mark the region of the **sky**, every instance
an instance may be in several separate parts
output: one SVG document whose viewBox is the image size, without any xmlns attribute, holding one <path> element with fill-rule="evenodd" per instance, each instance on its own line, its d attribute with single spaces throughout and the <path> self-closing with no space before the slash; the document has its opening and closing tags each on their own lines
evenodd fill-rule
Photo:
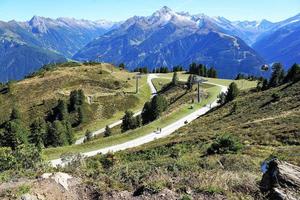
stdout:
<svg viewBox="0 0 300 200">
<path fill-rule="evenodd" d="M 176 11 L 184 11 L 193 14 L 203 13 L 210 16 L 222 16 L 231 20 L 256 20 L 267 19 L 274 22 L 286 19 L 300 13 L 300 0 L 0 0 L 0 20 L 5 21 L 13 20 L 22 21 L 26 21 L 30 19 L 35 15 L 53 18 L 62 17 L 71 17 L 79 19 L 97 20 L 102 19 L 113 21 L 121 21 L 126 19 L 135 15 L 140 16 L 147 16 L 164 6 L 167 6 Z"/>
</svg>

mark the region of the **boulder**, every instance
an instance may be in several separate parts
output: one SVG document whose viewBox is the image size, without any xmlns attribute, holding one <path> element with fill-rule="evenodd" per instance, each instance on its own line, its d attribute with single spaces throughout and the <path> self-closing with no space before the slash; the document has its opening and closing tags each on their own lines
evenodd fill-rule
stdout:
<svg viewBox="0 0 300 200">
<path fill-rule="evenodd" d="M 266 170 L 261 181 L 260 187 L 262 192 L 267 195 L 268 198 L 274 200 L 300 200 L 300 167 L 291 164 L 286 162 L 280 161 L 276 159 L 273 159 L 266 164 Z"/>
</svg>

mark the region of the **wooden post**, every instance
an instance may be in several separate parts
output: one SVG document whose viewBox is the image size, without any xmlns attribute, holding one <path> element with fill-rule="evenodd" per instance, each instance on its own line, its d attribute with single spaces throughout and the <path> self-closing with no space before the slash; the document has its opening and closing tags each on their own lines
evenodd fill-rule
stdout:
<svg viewBox="0 0 300 200">
<path fill-rule="evenodd" d="M 198 81 L 198 103 L 200 103 L 200 81 Z"/>
<path fill-rule="evenodd" d="M 195 76 L 193 82 L 196 83 L 197 83 L 197 88 L 198 86 L 197 91 L 197 96 L 198 102 L 199 104 L 201 100 L 200 91 L 200 84 L 207 81 L 208 80 L 204 80 L 201 76 Z"/>
</svg>

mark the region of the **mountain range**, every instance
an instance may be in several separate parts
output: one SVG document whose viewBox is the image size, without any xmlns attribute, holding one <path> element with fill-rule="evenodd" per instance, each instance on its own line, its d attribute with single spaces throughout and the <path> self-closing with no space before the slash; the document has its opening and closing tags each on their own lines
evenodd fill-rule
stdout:
<svg viewBox="0 0 300 200">
<path fill-rule="evenodd" d="M 147 67 L 151 69 L 162 66 L 182 65 L 186 67 L 192 62 L 202 63 L 216 68 L 219 73 L 219 77 L 232 78 L 238 73 L 257 75 L 262 75 L 260 69 L 261 65 L 279 61 L 288 67 L 292 64 L 300 61 L 299 49 L 300 39 L 299 35 L 300 27 L 300 14 L 281 22 L 274 23 L 266 20 L 256 21 L 231 21 L 223 17 L 210 17 L 204 14 L 193 15 L 183 12 L 176 12 L 167 7 L 164 7 L 147 17 L 135 16 L 123 22 L 114 23 L 103 20 L 96 21 L 80 20 L 69 18 L 63 18 L 53 19 L 35 16 L 29 22 L 0 22 L 0 81 L 6 81 L 21 78 L 45 64 L 52 62 L 61 62 L 71 59 L 82 61 L 91 61 L 108 62 L 117 64 L 124 62 L 129 70 L 139 67 Z"/>
<path fill-rule="evenodd" d="M 35 16 L 30 21 L 26 22 L 18 22 L 14 21 L 4 22 L 0 22 L 0 81 L 5 82 L 9 80 L 20 79 L 26 75 L 40 68 L 42 65 L 50 63 L 64 62 L 89 42 L 98 36 L 103 34 L 112 28 L 117 24 L 103 20 L 99 21 L 78 20 L 69 18 L 63 18 L 53 19 Z"/>
</svg>

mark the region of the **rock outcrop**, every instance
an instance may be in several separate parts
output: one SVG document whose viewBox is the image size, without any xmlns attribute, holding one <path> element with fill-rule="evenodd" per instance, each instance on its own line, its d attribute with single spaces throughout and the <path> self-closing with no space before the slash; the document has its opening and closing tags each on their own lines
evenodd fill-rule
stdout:
<svg viewBox="0 0 300 200">
<path fill-rule="evenodd" d="M 261 183 L 261 188 L 262 192 L 266 194 L 269 199 L 276 200 L 300 200 L 300 167 L 293 165 L 292 164 L 275 159 L 270 161 L 267 165 L 267 170 L 264 174 Z"/>
</svg>

